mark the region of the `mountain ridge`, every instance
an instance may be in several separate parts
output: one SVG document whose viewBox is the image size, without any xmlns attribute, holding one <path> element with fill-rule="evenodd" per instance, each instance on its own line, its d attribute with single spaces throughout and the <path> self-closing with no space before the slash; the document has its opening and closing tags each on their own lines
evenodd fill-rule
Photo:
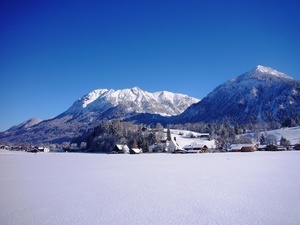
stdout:
<svg viewBox="0 0 300 225">
<path fill-rule="evenodd" d="M 83 113 L 87 111 L 107 110 L 107 109 L 112 107 L 116 107 L 121 104 L 126 104 L 131 108 L 134 103 L 135 108 L 128 109 L 132 112 L 143 113 L 154 113 L 166 116 L 176 115 L 183 112 L 187 108 L 187 104 L 188 105 L 201 101 L 199 99 L 182 94 L 178 93 L 174 93 L 167 91 L 160 91 L 151 93 L 143 90 L 137 87 L 134 87 L 129 89 L 129 88 L 120 90 L 108 89 L 98 89 L 91 92 L 78 99 L 65 113 Z M 163 103 L 167 104 L 171 107 L 162 107 L 158 105 Z M 155 108 L 158 109 L 156 113 Z"/>
<path fill-rule="evenodd" d="M 87 94 L 75 101 L 71 107 L 64 112 L 53 118 L 41 121 L 42 120 L 32 119 L 12 127 L 6 131 L 0 133 L 0 141 L 5 142 L 31 142 L 35 143 L 42 142 L 60 142 L 68 140 L 83 133 L 88 129 L 95 127 L 101 120 L 126 119 L 141 113 L 145 113 L 153 115 L 168 116 L 176 115 L 181 113 L 190 105 L 201 100 L 183 94 L 166 91 L 162 91 L 151 93 L 143 90 L 135 86 L 134 88 L 118 90 L 108 89 L 97 89 Z"/>
<path fill-rule="evenodd" d="M 220 85 L 201 100 L 181 94 L 164 91 L 151 93 L 136 87 L 119 90 L 109 89 L 97 89 L 87 94 L 75 101 L 71 107 L 64 112 L 53 118 L 41 121 L 37 120 L 30 120 L 9 129 L 5 132 L 0 132 L 0 142 L 33 142 L 31 143 L 44 142 L 61 143 L 81 134 L 87 130 L 98 125 L 99 121 L 118 119 L 137 123 L 152 124 L 160 123 L 164 125 L 171 124 L 178 124 L 199 122 L 212 123 L 221 123 L 228 122 L 232 124 L 264 123 L 295 124 L 300 124 L 300 81 L 295 80 L 287 75 L 272 68 L 259 65 L 250 71 L 235 77 Z"/>
</svg>

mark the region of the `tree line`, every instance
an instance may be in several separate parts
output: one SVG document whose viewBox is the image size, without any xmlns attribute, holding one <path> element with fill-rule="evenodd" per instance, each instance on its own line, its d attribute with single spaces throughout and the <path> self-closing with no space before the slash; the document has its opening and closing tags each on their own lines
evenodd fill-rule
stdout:
<svg viewBox="0 0 300 225">
<path fill-rule="evenodd" d="M 163 147 L 161 143 L 166 137 L 163 126 L 159 123 L 154 127 L 147 127 L 142 124 L 137 125 L 131 122 L 121 122 L 119 119 L 114 121 L 101 121 L 100 124 L 79 137 L 74 138 L 71 142 L 79 146 L 83 143 L 86 143 L 85 148 L 82 150 L 86 149 L 90 152 L 95 152 L 110 153 L 117 144 L 125 144 L 132 148 L 141 148 L 144 152 L 148 152 L 152 150 L 151 146 L 155 145 L 155 151 L 162 151 Z"/>
</svg>

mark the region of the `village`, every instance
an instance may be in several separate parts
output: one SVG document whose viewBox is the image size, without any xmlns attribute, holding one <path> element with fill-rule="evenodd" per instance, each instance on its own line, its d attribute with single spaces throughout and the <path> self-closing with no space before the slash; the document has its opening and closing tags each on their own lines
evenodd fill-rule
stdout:
<svg viewBox="0 0 300 225">
<path fill-rule="evenodd" d="M 136 145 L 134 146 L 130 146 L 126 144 L 116 143 L 113 149 L 109 154 L 130 154 L 153 153 L 166 153 L 179 154 L 204 153 L 227 152 L 243 152 L 266 151 L 277 151 L 296 150 L 300 150 L 300 143 L 295 144 L 281 145 L 275 141 L 275 143 L 267 144 L 262 144 L 258 142 L 249 144 L 242 144 L 228 143 L 226 148 L 219 148 L 217 144 L 217 140 L 211 138 L 210 133 L 202 133 L 190 131 L 188 130 L 164 129 L 162 133 L 161 139 L 159 142 L 148 147 L 146 151 Z M 68 152 L 83 152 L 87 153 L 89 152 L 86 148 L 87 144 L 83 142 L 79 145 L 72 143 L 63 143 L 60 145 L 56 144 L 40 145 L 31 145 L 27 144 L 14 146 L 0 145 L 0 149 L 14 151 L 23 151 L 33 153 Z"/>
<path fill-rule="evenodd" d="M 156 151 L 157 146 L 153 145 L 149 147 L 149 153 L 153 153 L 157 152 L 164 153 L 183 154 L 200 153 L 205 153 L 228 152 L 243 152 L 266 151 L 279 151 L 296 150 L 300 150 L 300 144 L 290 145 L 281 146 L 280 144 L 275 144 L 263 145 L 259 143 L 247 144 L 228 144 L 228 147 L 225 149 L 218 148 L 217 145 L 216 140 L 211 138 L 209 133 L 202 133 L 194 132 L 186 130 L 180 130 L 170 129 L 170 137 L 168 141 L 167 129 L 164 130 L 165 138 L 160 143 L 164 145 L 163 147 L 163 151 Z M 131 148 L 127 145 L 121 144 L 117 144 L 114 148 L 112 154 L 139 154 L 143 153 L 142 149 L 138 148 Z"/>
</svg>

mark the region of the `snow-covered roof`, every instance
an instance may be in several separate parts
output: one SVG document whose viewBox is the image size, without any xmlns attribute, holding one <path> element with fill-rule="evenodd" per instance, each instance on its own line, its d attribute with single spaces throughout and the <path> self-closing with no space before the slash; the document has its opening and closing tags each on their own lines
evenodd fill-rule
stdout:
<svg viewBox="0 0 300 225">
<path fill-rule="evenodd" d="M 183 146 L 183 149 L 200 149 L 204 147 L 204 144 L 196 144 L 194 145 L 187 145 Z"/>
<path fill-rule="evenodd" d="M 255 145 L 251 144 L 233 144 L 229 147 L 231 148 L 229 149 L 240 150 L 244 147 L 252 147 Z"/>
<path fill-rule="evenodd" d="M 190 145 L 195 146 L 194 149 L 197 146 L 202 148 L 205 144 L 208 148 L 214 148 L 216 147 L 215 140 L 210 140 L 199 138 L 202 136 L 209 136 L 209 133 L 201 133 L 184 130 L 170 129 L 171 135 L 171 140 L 175 142 L 176 146 L 178 146 L 178 149 L 184 149 L 185 147 Z M 191 133 L 195 138 L 192 138 L 190 137 Z"/>
<path fill-rule="evenodd" d="M 141 153 L 141 149 L 137 148 L 132 148 L 130 149 L 136 153 Z"/>
<path fill-rule="evenodd" d="M 119 150 L 129 150 L 129 147 L 126 145 L 118 144 L 116 145 Z"/>
</svg>

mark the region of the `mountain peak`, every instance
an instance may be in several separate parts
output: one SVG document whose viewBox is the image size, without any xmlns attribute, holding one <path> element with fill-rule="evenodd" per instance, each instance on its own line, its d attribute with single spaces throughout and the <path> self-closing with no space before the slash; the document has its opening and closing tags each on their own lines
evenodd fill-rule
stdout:
<svg viewBox="0 0 300 225">
<path fill-rule="evenodd" d="M 258 65 L 255 67 L 255 71 L 265 73 L 276 73 L 277 71 L 270 67 L 267 67 L 262 65 Z"/>
<path fill-rule="evenodd" d="M 138 87 L 134 87 L 132 88 L 131 89 L 131 90 L 138 91 L 142 90 Z"/>
<path fill-rule="evenodd" d="M 273 68 L 260 65 L 257 65 L 253 70 L 246 74 L 250 75 L 250 77 L 260 77 L 262 75 L 272 75 L 272 76 L 280 78 L 293 79 L 285 74 L 274 69 Z"/>
<path fill-rule="evenodd" d="M 134 87 L 130 89 L 132 93 L 136 95 L 141 92 L 145 92 L 138 87 Z M 121 89 L 120 91 L 122 91 Z M 125 90 L 126 90 L 126 89 L 125 88 Z M 123 89 L 123 91 L 124 91 L 124 90 Z"/>
</svg>

